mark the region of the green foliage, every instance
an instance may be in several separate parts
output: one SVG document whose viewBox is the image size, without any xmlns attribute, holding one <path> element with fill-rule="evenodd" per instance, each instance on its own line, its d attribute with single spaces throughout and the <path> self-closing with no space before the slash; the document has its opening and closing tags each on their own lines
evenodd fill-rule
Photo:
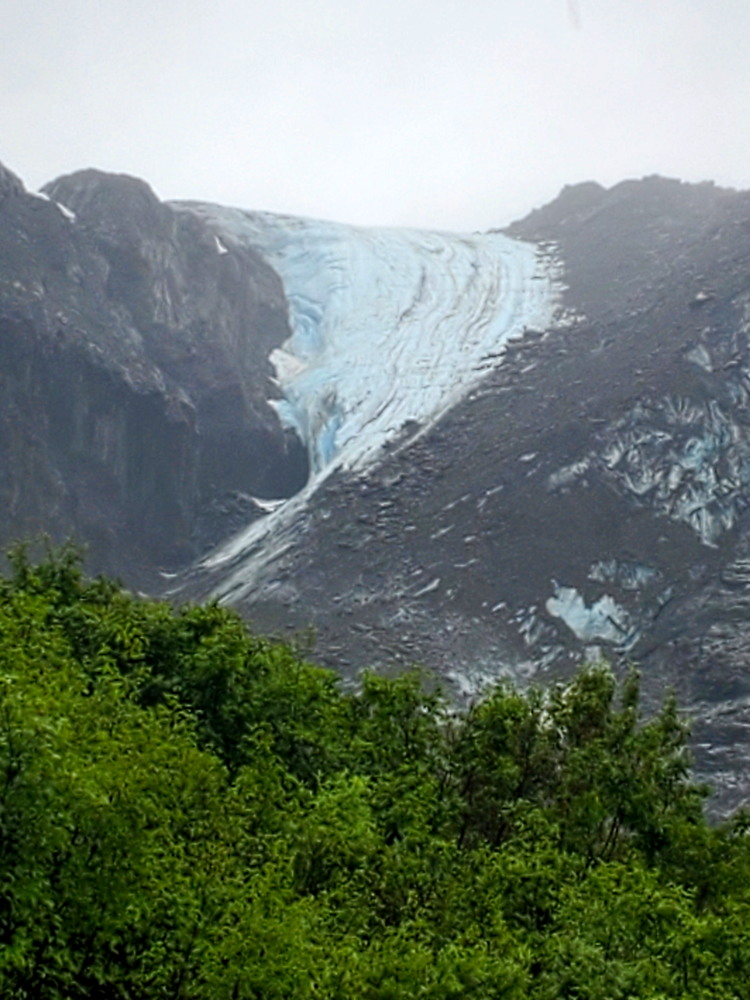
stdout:
<svg viewBox="0 0 750 1000">
<path fill-rule="evenodd" d="M 567 685 L 521 692 L 501 683 L 465 713 L 457 713 L 415 673 L 393 679 L 366 674 L 357 693 L 342 693 L 334 675 L 304 662 L 288 647 L 251 635 L 235 615 L 214 605 L 179 609 L 136 599 L 108 580 L 85 580 L 75 549 L 50 550 L 39 565 L 21 548 L 11 553 L 11 577 L 0 582 L 0 997 L 19 998 L 156 1000 L 160 998 L 434 1000 L 677 998 L 744 998 L 750 978 L 750 846 L 746 816 L 712 828 L 701 814 L 703 791 L 690 783 L 685 727 L 671 699 L 650 719 L 640 718 L 637 674 L 618 685 L 605 667 L 586 668 Z"/>
</svg>

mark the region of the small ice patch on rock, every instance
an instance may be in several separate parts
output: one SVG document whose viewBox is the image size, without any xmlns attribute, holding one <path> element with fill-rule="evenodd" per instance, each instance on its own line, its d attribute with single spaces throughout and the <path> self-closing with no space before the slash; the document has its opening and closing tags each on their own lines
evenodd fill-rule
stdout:
<svg viewBox="0 0 750 1000">
<path fill-rule="evenodd" d="M 659 572 L 653 567 L 628 561 L 622 561 L 612 559 L 595 562 L 591 565 L 588 576 L 590 580 L 602 583 L 614 583 L 622 589 L 636 591 L 648 585 L 659 577 Z"/>
<path fill-rule="evenodd" d="M 550 475 L 547 484 L 549 490 L 554 491 L 571 485 L 588 471 L 590 464 L 590 460 L 588 457 L 560 469 Z"/>
<path fill-rule="evenodd" d="M 575 588 L 556 586 L 554 596 L 547 600 L 545 606 L 549 614 L 563 621 L 580 641 L 589 642 L 599 639 L 621 646 L 626 641 L 628 630 L 628 616 L 626 611 L 616 603 L 610 595 L 605 595 L 589 607 Z"/>
<path fill-rule="evenodd" d="M 76 214 L 60 202 L 56 202 L 54 203 L 63 216 L 70 222 L 76 222 Z"/>
<path fill-rule="evenodd" d="M 434 578 L 431 582 L 414 593 L 412 597 L 416 598 L 431 593 L 437 590 L 441 582 L 440 578 Z"/>
<path fill-rule="evenodd" d="M 709 353 L 705 345 L 699 343 L 693 346 L 685 355 L 686 360 L 709 372 L 713 371 L 712 361 Z"/>
</svg>

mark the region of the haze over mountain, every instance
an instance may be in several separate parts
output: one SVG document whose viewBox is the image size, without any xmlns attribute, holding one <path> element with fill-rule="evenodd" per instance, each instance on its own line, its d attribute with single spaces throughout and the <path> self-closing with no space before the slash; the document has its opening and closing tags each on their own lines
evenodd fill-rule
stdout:
<svg viewBox="0 0 750 1000">
<path fill-rule="evenodd" d="M 315 655 L 353 676 L 361 666 L 419 661 L 440 672 L 460 697 L 500 674 L 541 678 L 564 673 L 594 651 L 642 665 L 647 696 L 657 699 L 670 683 L 694 713 L 698 769 L 720 783 L 719 809 L 746 797 L 748 683 L 745 671 L 750 553 L 747 540 L 750 462 L 747 409 L 750 387 L 750 194 L 652 177 L 605 188 L 591 182 L 566 188 L 555 201 L 504 231 L 470 236 L 350 227 L 191 202 L 161 203 L 143 182 L 90 170 L 59 179 L 34 196 L 6 170 L 0 178 L 0 349 L 3 353 L 0 434 L 4 540 L 45 528 L 58 538 L 73 530 L 90 543 L 92 567 L 121 573 L 131 584 L 179 598 L 219 597 L 265 630 L 316 629 Z"/>
<path fill-rule="evenodd" d="M 145 177 L 161 198 L 200 198 L 223 204 L 370 225 L 404 225 L 465 231 L 505 225 L 553 197 L 564 184 L 591 177 L 608 186 L 626 177 L 656 173 L 744 188 L 750 186 L 747 149 L 750 70 L 745 43 L 750 34 L 750 7 L 745 0 L 475 0 L 469 5 L 449 0 L 280 0 L 263 6 L 238 0 L 168 0 L 102 4 L 94 0 L 40 1 L 32 18 L 23 5 L 7 5 L 0 44 L 0 155 L 34 190 L 51 177 L 89 166 Z"/>
</svg>

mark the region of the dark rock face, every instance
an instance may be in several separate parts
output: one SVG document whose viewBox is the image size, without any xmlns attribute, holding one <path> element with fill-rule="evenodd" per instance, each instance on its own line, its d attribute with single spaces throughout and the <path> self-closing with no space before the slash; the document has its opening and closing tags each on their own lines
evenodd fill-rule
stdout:
<svg viewBox="0 0 750 1000">
<path fill-rule="evenodd" d="M 2 543 L 43 530 L 58 538 L 73 533 L 89 544 L 91 568 L 122 574 L 130 581 L 155 585 L 157 568 L 176 569 L 228 531 L 238 511 L 243 522 L 257 512 L 250 496 L 289 496 L 307 481 L 307 459 L 301 443 L 282 428 L 269 402 L 275 393 L 267 354 L 289 336 L 285 297 L 275 273 L 250 251 L 221 246 L 198 218 L 160 202 L 144 182 L 87 170 L 48 184 L 43 197 L 26 193 L 21 182 L 3 167 L 0 178 L 0 501 L 7 512 L 0 529 Z"/>
<path fill-rule="evenodd" d="M 285 531 L 283 547 L 238 606 L 261 627 L 286 631 L 315 626 L 318 656 L 350 670 L 397 661 L 428 663 L 461 690 L 503 673 L 522 678 L 564 675 L 582 658 L 602 653 L 617 664 L 640 663 L 647 698 L 656 703 L 671 684 L 695 718 L 694 743 L 698 770 L 718 785 L 717 810 L 750 796 L 750 672 L 750 550 L 750 195 L 652 178 L 605 190 L 593 183 L 566 190 L 556 202 L 511 228 L 512 235 L 541 242 L 563 265 L 568 315 L 555 328 L 527 336 L 512 347 L 482 385 L 427 434 L 396 450 L 364 476 L 341 474 L 328 480 Z M 208 593 L 217 582 L 210 574 L 191 579 L 192 593 Z"/>
</svg>

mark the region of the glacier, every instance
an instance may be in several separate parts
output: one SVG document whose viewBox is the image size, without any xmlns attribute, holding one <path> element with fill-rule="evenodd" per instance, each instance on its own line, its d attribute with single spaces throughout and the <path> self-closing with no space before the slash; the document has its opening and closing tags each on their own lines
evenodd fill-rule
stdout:
<svg viewBox="0 0 750 1000">
<path fill-rule="evenodd" d="M 281 276 L 289 306 L 292 337 L 270 356 L 282 398 L 274 402 L 282 422 L 296 429 L 308 447 L 312 474 L 306 489 L 259 522 L 255 522 L 205 559 L 203 565 L 212 569 L 256 557 L 252 570 L 239 568 L 220 586 L 221 596 L 242 597 L 257 566 L 271 558 L 263 542 L 273 530 L 275 554 L 284 548 L 295 520 L 321 482 L 338 468 L 361 472 L 376 463 L 384 444 L 397 445 L 406 428 L 423 433 L 470 391 L 500 362 L 506 343 L 528 331 L 547 329 L 558 311 L 560 298 L 558 266 L 549 252 L 496 231 L 483 234 L 452 234 L 404 229 L 377 229 L 194 203 L 180 203 L 209 223 L 222 247 L 245 246 L 257 251 Z"/>
</svg>

